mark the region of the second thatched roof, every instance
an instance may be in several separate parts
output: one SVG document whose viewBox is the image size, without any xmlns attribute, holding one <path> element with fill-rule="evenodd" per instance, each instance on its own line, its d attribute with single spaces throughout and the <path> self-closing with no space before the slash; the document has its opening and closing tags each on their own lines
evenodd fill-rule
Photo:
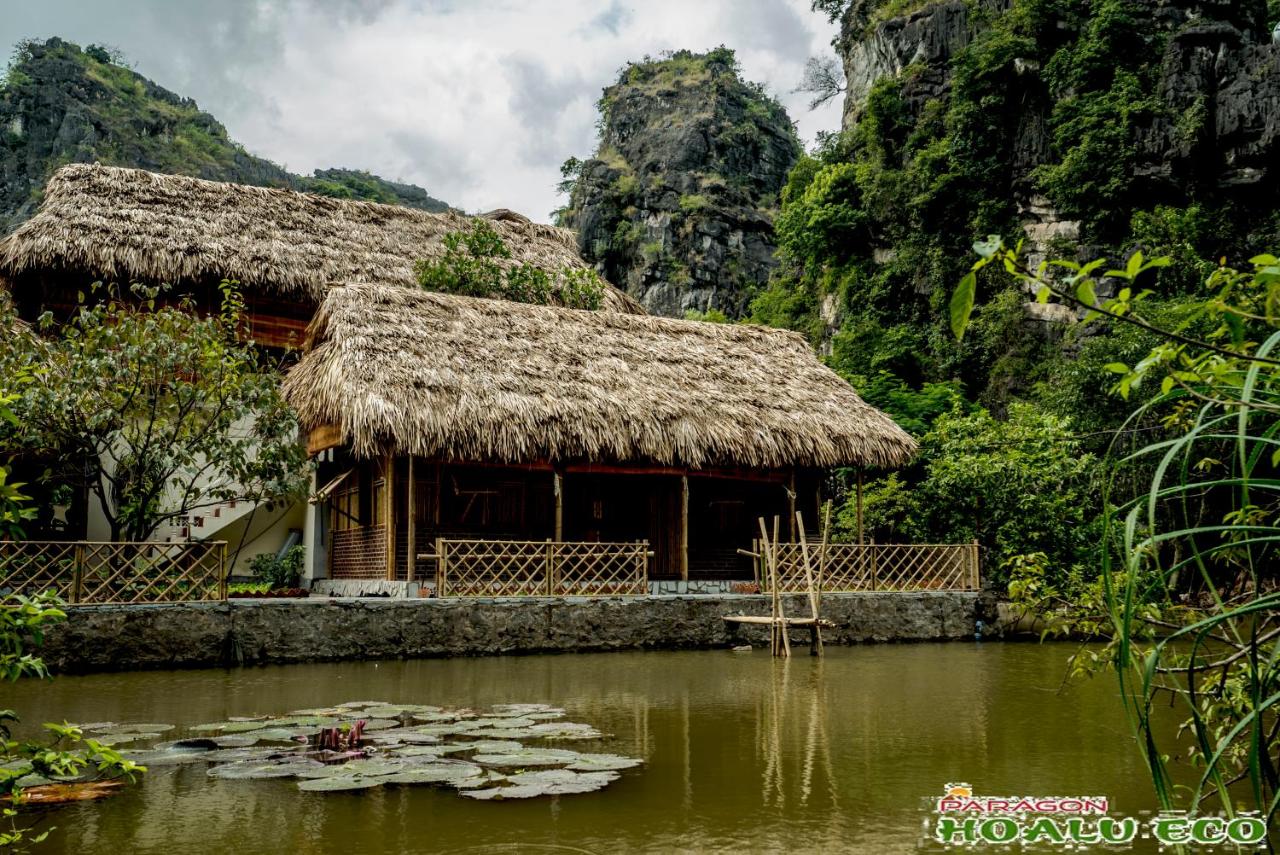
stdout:
<svg viewBox="0 0 1280 855">
<path fill-rule="evenodd" d="M 285 392 L 306 430 L 326 429 L 360 457 L 393 452 L 449 459 L 516 463 L 540 461 L 643 462 L 685 467 L 900 466 L 916 452 L 916 442 L 886 415 L 863 401 L 848 384 L 820 362 L 802 336 L 781 330 L 539 306 L 366 285 L 350 285 L 330 290 L 311 325 L 307 352 L 285 379 Z"/>
<path fill-rule="evenodd" d="M 396 206 L 344 200 L 286 190 L 217 182 L 124 168 L 76 164 L 61 167 L 51 178 L 37 213 L 0 243 L 0 276 L 12 281 L 46 272 L 90 277 L 77 288 L 99 278 L 180 285 L 224 278 L 237 279 L 246 290 L 318 302 L 331 282 L 355 281 L 416 287 L 413 263 L 441 254 L 446 233 L 467 229 L 470 218 L 451 212 L 439 214 Z M 535 223 L 507 210 L 485 216 L 512 252 L 511 264 L 531 264 L 554 274 L 567 267 L 586 268 L 569 231 Z M 640 303 L 607 285 L 603 309 L 643 314 Z"/>
</svg>

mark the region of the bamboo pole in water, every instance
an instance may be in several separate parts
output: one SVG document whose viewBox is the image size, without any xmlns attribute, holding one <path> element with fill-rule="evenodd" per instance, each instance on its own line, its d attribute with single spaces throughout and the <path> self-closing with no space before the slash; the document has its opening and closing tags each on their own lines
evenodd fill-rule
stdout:
<svg viewBox="0 0 1280 855">
<path fill-rule="evenodd" d="M 782 636 L 782 656 L 791 658 L 791 636 L 787 631 L 787 616 L 782 607 L 782 591 L 778 590 L 778 547 L 778 518 L 773 516 L 773 548 L 771 552 L 773 559 L 772 563 L 773 581 L 773 603 L 776 610 L 773 617 L 778 635 Z"/>
<path fill-rule="evenodd" d="M 808 549 L 806 534 L 803 521 L 802 512 L 797 511 L 795 515 L 795 521 L 799 536 L 799 540 L 805 572 L 807 588 L 813 622 L 811 629 L 811 655 L 817 656 L 822 654 L 823 650 L 820 621 L 819 604 L 815 588 L 813 572 Z"/>
</svg>

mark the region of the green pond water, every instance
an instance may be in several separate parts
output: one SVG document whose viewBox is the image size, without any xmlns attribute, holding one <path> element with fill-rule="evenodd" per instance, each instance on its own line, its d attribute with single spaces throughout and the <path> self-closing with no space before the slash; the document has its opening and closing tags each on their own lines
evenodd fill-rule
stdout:
<svg viewBox="0 0 1280 855">
<path fill-rule="evenodd" d="M 641 756 L 646 762 L 598 793 L 496 803 L 470 801 L 447 789 L 402 786 L 347 793 L 302 793 L 294 780 L 223 780 L 207 777 L 205 764 L 154 768 L 141 783 L 108 800 L 59 809 L 44 819 L 58 827 L 41 851 L 87 853 L 416 853 L 798 851 L 868 853 L 916 852 L 930 815 L 926 806 L 950 782 L 969 782 L 979 795 L 1106 795 L 1114 812 L 1137 815 L 1155 804 L 1110 677 L 1062 686 L 1070 644 L 954 643 L 828 648 L 826 657 L 775 661 L 764 651 L 648 652 L 282 666 L 221 671 L 180 671 L 65 677 L 3 686 L 0 706 L 16 707 L 26 720 L 166 722 L 181 726 L 363 700 L 473 707 L 505 703 L 547 703 L 566 708 L 567 720 L 591 724 L 610 735 L 600 742 L 556 743 L 557 747 Z"/>
</svg>

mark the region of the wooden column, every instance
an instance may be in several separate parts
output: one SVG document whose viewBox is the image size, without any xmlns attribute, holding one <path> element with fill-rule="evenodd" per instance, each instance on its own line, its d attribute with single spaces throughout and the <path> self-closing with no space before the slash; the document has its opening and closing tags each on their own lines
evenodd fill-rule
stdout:
<svg viewBox="0 0 1280 855">
<path fill-rule="evenodd" d="M 796 543 L 797 536 L 795 516 L 796 512 L 796 498 L 797 500 L 795 471 L 794 467 L 790 472 L 787 486 L 788 502 L 789 536 L 789 542 Z"/>
<path fill-rule="evenodd" d="M 554 483 L 554 540 L 557 542 L 563 542 L 563 475 L 558 469 L 553 473 Z"/>
<path fill-rule="evenodd" d="M 383 459 L 384 473 L 384 505 L 383 514 L 386 543 L 386 578 L 393 581 L 396 575 L 395 558 L 394 459 L 393 454 L 386 454 Z"/>
<path fill-rule="evenodd" d="M 681 476 L 681 492 L 680 531 L 680 555 L 679 553 L 681 579 L 687 582 L 689 575 L 688 540 L 689 484 L 687 474 Z"/>
<path fill-rule="evenodd" d="M 863 472 L 861 467 L 859 467 L 856 476 L 856 513 L 857 541 L 859 545 L 864 544 L 863 507 Z"/>
<path fill-rule="evenodd" d="M 416 494 L 414 456 L 410 455 L 408 459 L 407 502 L 407 543 L 406 578 L 408 582 L 414 582 L 416 553 L 416 533 L 415 504 Z"/>
</svg>

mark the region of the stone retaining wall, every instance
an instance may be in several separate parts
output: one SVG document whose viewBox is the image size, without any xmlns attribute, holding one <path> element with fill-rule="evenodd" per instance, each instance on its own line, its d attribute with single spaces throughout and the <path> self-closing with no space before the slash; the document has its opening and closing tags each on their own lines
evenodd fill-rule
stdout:
<svg viewBox="0 0 1280 855">
<path fill-rule="evenodd" d="M 765 642 L 766 628 L 727 626 L 722 617 L 732 614 L 769 614 L 768 598 L 757 595 L 602 598 L 536 598 L 471 600 L 385 599 L 234 600 L 229 602 L 68 608 L 68 620 L 49 629 L 41 654 L 52 669 L 62 673 L 246 664 L 657 648 L 694 648 Z M 823 599 L 823 615 L 836 625 L 823 633 L 827 643 L 845 644 L 872 641 L 917 641 L 971 638 L 976 619 L 988 620 L 989 605 L 975 593 L 827 594 Z M 795 617 L 809 611 L 805 597 L 787 597 L 787 613 Z M 807 631 L 795 630 L 792 638 L 804 645 Z"/>
</svg>

